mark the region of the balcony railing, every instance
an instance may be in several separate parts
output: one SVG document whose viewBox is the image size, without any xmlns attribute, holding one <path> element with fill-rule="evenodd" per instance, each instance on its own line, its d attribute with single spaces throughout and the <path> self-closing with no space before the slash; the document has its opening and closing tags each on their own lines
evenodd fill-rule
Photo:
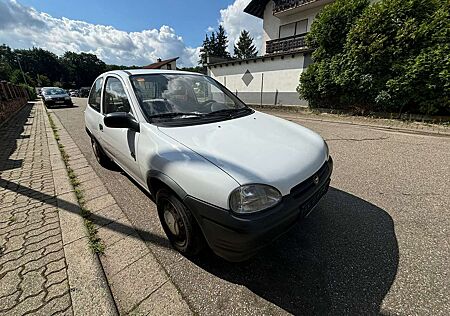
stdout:
<svg viewBox="0 0 450 316">
<path fill-rule="evenodd" d="M 266 54 L 272 54 L 289 52 L 293 52 L 297 51 L 301 49 L 307 48 L 306 44 L 305 39 L 306 34 L 300 34 L 302 35 L 297 35 L 279 39 L 267 41 L 266 44 Z"/>
<path fill-rule="evenodd" d="M 279 1 L 275 1 L 275 4 L 273 8 L 273 14 L 275 14 L 291 9 L 305 5 L 311 3 L 318 1 L 319 0 L 277 0 Z"/>
</svg>

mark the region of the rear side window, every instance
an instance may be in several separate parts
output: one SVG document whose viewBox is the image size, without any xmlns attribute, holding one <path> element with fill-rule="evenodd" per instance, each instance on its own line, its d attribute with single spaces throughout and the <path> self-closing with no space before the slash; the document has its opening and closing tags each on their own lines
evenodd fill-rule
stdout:
<svg viewBox="0 0 450 316">
<path fill-rule="evenodd" d="M 98 112 L 100 112 L 101 93 L 102 89 L 103 78 L 98 78 L 92 87 L 89 96 L 88 102 L 91 107 L 92 108 Z"/>
</svg>

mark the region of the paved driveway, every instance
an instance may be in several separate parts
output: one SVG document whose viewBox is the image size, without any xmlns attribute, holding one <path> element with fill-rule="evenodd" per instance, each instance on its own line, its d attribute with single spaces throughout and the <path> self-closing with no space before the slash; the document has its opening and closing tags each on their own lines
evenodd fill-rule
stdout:
<svg viewBox="0 0 450 316">
<path fill-rule="evenodd" d="M 446 315 L 450 310 L 450 154 L 450 138 L 417 135 L 330 122 L 317 122 L 298 117 L 295 121 L 318 132 L 328 141 L 335 165 L 331 189 L 308 219 L 297 225 L 289 232 L 250 261 L 238 264 L 230 264 L 207 252 L 195 261 L 187 260 L 171 249 L 158 222 L 154 203 L 131 180 L 118 170 L 107 170 L 100 167 L 92 155 L 89 140 L 84 130 L 83 111 L 87 99 L 74 99 L 77 107 L 54 111 L 133 224 L 142 232 L 142 237 L 163 265 L 193 310 L 202 315 L 281 314 L 390 314 Z"/>
</svg>

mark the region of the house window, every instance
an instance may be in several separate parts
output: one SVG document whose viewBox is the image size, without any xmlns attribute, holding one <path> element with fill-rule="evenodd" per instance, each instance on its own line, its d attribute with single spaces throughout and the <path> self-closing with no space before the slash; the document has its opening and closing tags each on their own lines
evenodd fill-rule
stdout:
<svg viewBox="0 0 450 316">
<path fill-rule="evenodd" d="M 308 20 L 309 19 L 306 19 L 296 22 L 296 35 L 302 34 L 307 32 Z"/>
<path fill-rule="evenodd" d="M 279 38 L 283 38 L 296 35 L 307 33 L 308 19 L 304 19 L 299 21 L 283 25 L 280 26 L 279 31 Z"/>
<path fill-rule="evenodd" d="M 167 68 L 168 70 L 172 70 L 171 64 L 169 64 L 171 63 L 167 64 Z"/>
<path fill-rule="evenodd" d="M 286 25 L 281 25 L 279 31 L 279 38 L 283 38 L 295 35 L 295 31 L 296 23 L 294 22 L 295 23 L 284 24 Z"/>
</svg>

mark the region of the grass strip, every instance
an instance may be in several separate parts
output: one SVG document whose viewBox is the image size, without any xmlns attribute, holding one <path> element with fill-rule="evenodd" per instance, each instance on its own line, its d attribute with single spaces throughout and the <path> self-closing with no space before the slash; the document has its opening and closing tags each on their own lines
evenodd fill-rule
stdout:
<svg viewBox="0 0 450 316">
<path fill-rule="evenodd" d="M 79 205 L 81 210 L 81 214 L 84 220 L 84 224 L 87 230 L 88 234 L 90 248 L 96 253 L 102 254 L 104 253 L 105 245 L 97 235 L 97 229 L 94 223 L 90 219 L 91 213 L 86 207 L 86 203 L 84 193 L 80 185 L 81 184 L 79 180 L 76 175 L 75 171 L 69 166 L 69 160 L 70 156 L 65 152 L 64 145 L 60 143 L 60 137 L 58 133 L 58 129 L 55 124 L 50 114 L 46 108 L 47 115 L 56 141 L 63 161 L 66 167 L 67 173 L 71 184 L 73 188 Z"/>
</svg>

